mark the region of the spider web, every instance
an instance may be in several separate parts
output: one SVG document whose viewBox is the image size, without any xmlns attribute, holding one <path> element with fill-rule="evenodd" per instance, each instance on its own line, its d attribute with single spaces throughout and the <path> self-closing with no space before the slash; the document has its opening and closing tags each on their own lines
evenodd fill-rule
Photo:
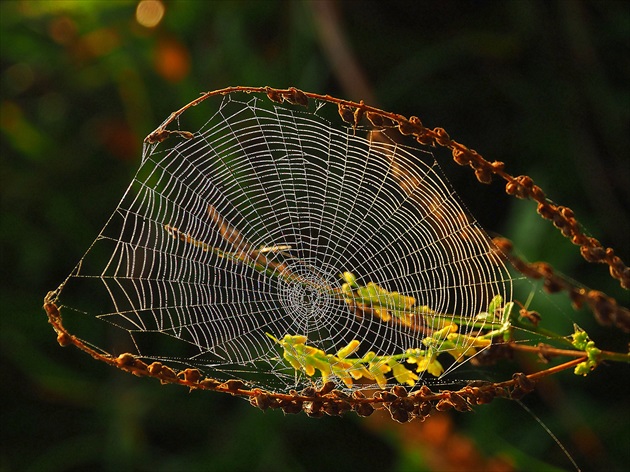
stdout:
<svg viewBox="0 0 630 472">
<path fill-rule="evenodd" d="M 466 211 L 430 153 L 393 143 L 381 132 L 370 133 L 326 120 L 332 105 L 320 102 L 310 109 L 274 103 L 266 99 L 228 95 L 213 103 L 212 115 L 190 140 L 175 138 L 145 146 L 141 166 L 109 221 L 61 288 L 64 310 L 71 310 L 78 326 L 90 325 L 83 335 L 92 346 L 94 316 L 111 330 L 103 342 L 114 343 L 116 352 L 131 350 L 144 359 L 163 361 L 176 368 L 193 367 L 218 380 L 241 379 L 254 386 L 282 392 L 312 384 L 313 379 L 287 365 L 276 340 L 288 335 L 307 335 L 308 344 L 332 354 L 355 339 L 361 341 L 360 355 L 373 350 L 378 356 L 391 355 L 422 346 L 423 332 L 413 327 L 357 312 L 339 293 L 344 282 L 341 273 L 352 272 L 362 287 L 371 282 L 388 291 L 414 297 L 417 306 L 429 307 L 424 323 L 435 313 L 457 317 L 460 333 L 479 333 L 471 325 L 496 294 L 511 301 L 512 280 L 484 231 Z M 428 374 L 418 382 L 431 381 Z"/>
</svg>

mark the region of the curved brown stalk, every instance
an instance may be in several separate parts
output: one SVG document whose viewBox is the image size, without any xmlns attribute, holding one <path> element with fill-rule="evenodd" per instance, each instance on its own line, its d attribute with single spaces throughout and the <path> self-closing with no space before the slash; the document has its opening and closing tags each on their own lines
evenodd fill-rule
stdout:
<svg viewBox="0 0 630 472">
<path fill-rule="evenodd" d="M 537 212 L 541 217 L 550 221 L 574 244 L 579 246 L 583 258 L 589 262 L 607 264 L 611 276 L 619 281 L 623 288 L 630 289 L 630 270 L 612 248 L 605 248 L 596 238 L 585 235 L 580 224 L 570 208 L 552 203 L 546 196 L 544 192 L 528 175 L 515 176 L 505 172 L 505 163 L 496 161 L 490 162 L 483 158 L 479 153 L 452 139 L 444 129 L 439 127 L 432 129 L 424 127 L 420 119 L 414 116 L 409 118 L 360 103 L 319 94 L 301 91 L 293 87 L 286 89 L 276 89 L 269 87 L 256 87 L 234 86 L 206 93 L 170 115 L 168 119 L 145 139 L 145 143 L 158 143 L 175 133 L 187 139 L 191 133 L 180 131 L 170 131 L 165 129 L 186 110 L 213 96 L 230 94 L 235 92 L 254 93 L 264 93 L 272 100 L 278 102 L 286 101 L 292 104 L 307 106 L 309 98 L 337 104 L 342 119 L 356 127 L 364 117 L 377 129 L 389 128 L 396 129 L 403 135 L 411 135 L 421 144 L 449 148 L 456 163 L 463 166 L 467 165 L 472 168 L 478 181 L 485 184 L 491 183 L 493 175 L 497 175 L 507 182 L 505 190 L 507 194 L 523 199 L 531 199 L 538 203 Z"/>
</svg>

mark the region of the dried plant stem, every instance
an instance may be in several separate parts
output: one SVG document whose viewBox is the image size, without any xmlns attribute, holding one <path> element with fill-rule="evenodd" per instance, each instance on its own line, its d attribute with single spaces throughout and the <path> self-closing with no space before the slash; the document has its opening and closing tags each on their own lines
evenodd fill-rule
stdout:
<svg viewBox="0 0 630 472">
<path fill-rule="evenodd" d="M 509 345 L 512 350 L 517 351 L 540 354 L 538 355 L 546 359 L 553 357 L 560 356 L 582 358 L 584 358 L 584 351 L 555 348 L 546 344 L 541 343 L 536 346 L 525 345 L 512 342 Z M 610 351 L 600 351 L 598 362 L 611 361 L 630 363 L 630 354 L 619 353 Z"/>
<path fill-rule="evenodd" d="M 550 293 L 556 293 L 562 291 L 567 291 L 575 308 L 580 308 L 584 303 L 591 309 L 599 323 L 606 326 L 613 324 L 626 332 L 630 332 L 630 310 L 617 304 L 616 300 L 602 292 L 581 287 L 556 274 L 550 264 L 543 262 L 528 263 L 513 253 L 513 247 L 511 242 L 504 238 L 494 238 L 493 242 L 501 252 L 502 256 L 506 257 L 518 271 L 529 278 L 543 280 L 545 290 Z"/>
<path fill-rule="evenodd" d="M 356 127 L 364 116 L 377 128 L 397 128 L 402 135 L 412 135 L 420 144 L 445 147 L 451 150 L 455 162 L 462 166 L 467 165 L 473 169 L 479 182 L 489 184 L 492 180 L 492 175 L 497 175 L 506 181 L 506 193 L 522 199 L 531 199 L 538 203 L 537 211 L 541 217 L 550 221 L 574 244 L 580 246 L 580 251 L 585 260 L 592 263 L 603 263 L 608 265 L 611 276 L 619 281 L 623 288 L 630 289 L 630 270 L 611 248 L 606 248 L 595 238 L 586 236 L 570 208 L 553 203 L 548 199 L 543 191 L 529 176 L 523 175 L 515 177 L 505 171 L 505 163 L 496 161 L 490 162 L 483 158 L 479 153 L 452 139 L 444 129 L 439 127 L 432 129 L 424 127 L 420 119 L 414 116 L 409 118 L 360 103 L 319 94 L 301 91 L 295 88 L 277 89 L 266 87 L 254 87 L 234 86 L 206 93 L 174 113 L 158 128 L 144 140 L 148 143 L 157 143 L 176 133 L 188 138 L 189 132 L 170 132 L 165 128 L 189 108 L 197 105 L 211 96 L 224 95 L 236 92 L 253 93 L 265 93 L 273 101 L 281 102 L 285 100 L 293 104 L 307 106 L 309 98 L 320 100 L 336 104 L 343 119 Z"/>
<path fill-rule="evenodd" d="M 395 386 L 390 390 L 376 389 L 369 398 L 357 390 L 351 395 L 335 390 L 332 382 L 325 383 L 319 390 L 308 388 L 300 393 L 292 391 L 287 394 L 268 392 L 258 388 L 250 389 L 240 380 L 230 380 L 223 382 L 210 378 L 203 378 L 201 372 L 195 369 L 187 369 L 178 372 L 159 362 L 147 364 L 132 354 L 127 353 L 115 356 L 105 352 L 99 352 L 68 332 L 63 325 L 61 315 L 55 301 L 57 292 L 50 292 L 45 299 L 44 307 L 50 323 L 58 335 L 58 341 L 61 346 L 73 345 L 100 361 L 136 375 L 157 378 L 161 383 L 178 384 L 193 389 L 212 390 L 250 398 L 251 403 L 261 409 L 280 408 L 286 413 L 306 412 L 309 416 L 340 415 L 351 409 L 361 416 L 369 416 L 375 409 L 386 408 L 396 421 L 403 422 L 427 416 L 434 410 L 441 411 L 453 408 L 459 411 L 469 411 L 473 406 L 487 403 L 498 397 L 518 399 L 533 389 L 538 379 L 572 368 L 585 361 L 587 357 L 583 355 L 565 363 L 528 375 L 516 372 L 510 380 L 496 383 L 484 382 L 478 385 L 472 383 L 456 391 L 433 392 L 425 386 L 410 394 L 403 386 Z M 518 349 L 544 354 L 577 356 L 576 351 L 558 350 L 544 346 L 534 347 L 522 346 Z M 604 353 L 611 356 L 611 361 L 615 353 Z"/>
</svg>

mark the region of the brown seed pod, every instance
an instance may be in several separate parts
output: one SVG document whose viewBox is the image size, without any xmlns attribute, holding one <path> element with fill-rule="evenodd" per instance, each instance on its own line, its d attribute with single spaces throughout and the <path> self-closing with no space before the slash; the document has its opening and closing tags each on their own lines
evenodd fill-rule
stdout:
<svg viewBox="0 0 630 472">
<path fill-rule="evenodd" d="M 412 412 L 412 415 L 417 418 L 421 418 L 423 420 L 430 414 L 432 407 L 433 406 L 429 403 L 424 402 L 414 405 L 414 408 Z"/>
<path fill-rule="evenodd" d="M 327 415 L 332 416 L 340 416 L 341 414 L 341 410 L 338 403 L 329 401 L 324 404 L 322 409 Z"/>
<path fill-rule="evenodd" d="M 150 134 L 145 138 L 145 142 L 152 144 L 163 142 L 165 140 L 170 136 L 170 131 L 168 130 L 156 130 Z"/>
<path fill-rule="evenodd" d="M 495 173 L 504 171 L 505 167 L 505 163 L 500 161 L 493 161 L 491 164 L 492 169 Z"/>
<path fill-rule="evenodd" d="M 377 128 L 381 128 L 385 126 L 385 120 L 383 116 L 379 114 L 371 112 L 367 112 L 366 115 L 367 118 L 373 126 Z"/>
<path fill-rule="evenodd" d="M 286 400 L 282 400 L 280 403 L 280 407 L 286 415 L 287 414 L 296 414 L 301 412 L 302 410 L 302 403 L 300 402 Z"/>
<path fill-rule="evenodd" d="M 280 93 L 276 90 L 275 90 L 268 87 L 266 89 L 266 94 L 269 99 L 274 102 L 279 103 L 283 103 L 284 99 Z"/>
<path fill-rule="evenodd" d="M 409 118 L 409 122 L 413 124 L 417 129 L 419 129 L 423 128 L 423 126 L 421 120 L 416 116 L 412 116 Z"/>
<path fill-rule="evenodd" d="M 491 402 L 494 398 L 495 394 L 493 390 L 485 390 L 485 389 L 480 391 L 477 395 L 475 399 L 475 403 L 478 405 L 486 404 Z"/>
<path fill-rule="evenodd" d="M 392 388 L 391 393 L 397 396 L 398 397 L 407 397 L 408 393 L 406 389 L 401 385 L 397 385 Z"/>
<path fill-rule="evenodd" d="M 58 309 L 56 305 L 50 301 L 55 295 L 55 291 L 51 291 L 53 292 L 49 292 L 45 298 L 44 308 L 48 315 L 50 317 L 57 320 L 60 319 L 60 314 Z"/>
<path fill-rule="evenodd" d="M 162 363 L 158 362 L 153 362 L 153 363 L 149 365 L 147 369 L 150 374 L 156 376 L 160 374 L 162 370 L 163 367 Z"/>
<path fill-rule="evenodd" d="M 392 419 L 400 423 L 405 423 L 413 419 L 407 410 L 397 405 L 392 404 L 388 409 L 389 409 Z"/>
<path fill-rule="evenodd" d="M 209 389 L 214 389 L 218 387 L 221 383 L 218 381 L 214 379 L 207 378 L 202 380 L 198 383 L 204 388 Z"/>
<path fill-rule="evenodd" d="M 354 127 L 358 126 L 358 125 L 365 113 L 364 109 L 359 107 L 355 109 L 353 119 L 353 123 Z M 361 105 L 365 104 L 361 100 L 360 105 Z"/>
<path fill-rule="evenodd" d="M 323 385 L 317 393 L 320 395 L 325 395 L 332 391 L 335 387 L 336 386 L 334 382 L 330 381 L 328 381 Z"/>
<path fill-rule="evenodd" d="M 374 412 L 374 408 L 371 404 L 367 403 L 355 403 L 352 408 L 359 416 L 365 417 L 369 416 Z"/>
<path fill-rule="evenodd" d="M 294 105 L 298 105 L 306 107 L 308 106 L 308 97 L 300 90 L 294 87 L 290 87 L 289 92 L 283 94 L 283 97 L 290 103 Z"/>
<path fill-rule="evenodd" d="M 160 372 L 159 371 L 159 376 L 162 382 L 164 383 L 164 381 L 169 381 L 177 379 L 177 376 L 174 370 L 167 366 L 163 365 Z"/>
<path fill-rule="evenodd" d="M 354 112 L 352 108 L 341 104 L 339 104 L 338 107 L 338 112 L 342 119 L 344 121 L 348 123 L 354 124 Z"/>
<path fill-rule="evenodd" d="M 419 404 L 419 411 L 422 416 L 429 416 L 433 408 L 433 404 L 430 402 L 424 402 Z"/>
<path fill-rule="evenodd" d="M 396 400 L 397 396 L 395 394 L 385 391 L 380 390 L 375 392 L 374 391 L 373 398 L 379 401 L 386 402 L 391 402 L 395 400 Z"/>
<path fill-rule="evenodd" d="M 464 166 L 470 164 L 470 159 L 469 155 L 465 152 L 458 148 L 453 148 L 452 153 L 453 158 L 456 163 L 462 166 Z"/>
<path fill-rule="evenodd" d="M 437 133 L 437 136 L 436 140 L 440 145 L 444 146 L 448 146 L 451 142 L 450 137 L 447 132 L 442 128 L 438 127 L 433 130 L 436 135 Z M 412 119 L 414 118 L 413 116 Z"/>
<path fill-rule="evenodd" d="M 325 413 L 322 408 L 324 404 L 320 401 L 316 400 L 316 401 L 303 402 L 303 411 L 310 417 L 322 417 Z"/>
<path fill-rule="evenodd" d="M 335 397 L 343 399 L 349 399 L 350 397 L 351 396 L 344 392 L 339 390 L 333 390 L 332 393 Z"/>
<path fill-rule="evenodd" d="M 271 401 L 270 395 L 263 393 L 250 397 L 250 404 L 264 411 L 269 408 Z"/>
<path fill-rule="evenodd" d="M 450 399 L 448 398 L 444 398 L 440 400 L 439 400 L 435 407 L 437 411 L 445 411 L 450 410 L 454 406 Z"/>
<path fill-rule="evenodd" d="M 65 347 L 71 344 L 72 340 L 71 336 L 64 332 L 59 332 L 58 336 L 57 337 L 57 342 L 58 342 L 60 346 Z"/>
<path fill-rule="evenodd" d="M 146 363 L 138 359 L 134 358 L 133 362 L 131 366 L 133 368 L 132 373 L 135 375 L 139 376 L 143 376 L 148 374 L 148 367 Z"/>
<path fill-rule="evenodd" d="M 490 184 L 492 181 L 492 173 L 489 169 L 485 168 L 480 168 L 475 170 L 475 175 L 477 179 L 480 183 L 486 184 Z"/>
<path fill-rule="evenodd" d="M 314 387 L 308 387 L 306 388 L 300 392 L 300 395 L 306 397 L 312 397 L 316 396 L 317 391 L 316 390 Z"/>
<path fill-rule="evenodd" d="M 128 353 L 124 353 L 124 354 L 119 355 L 116 361 L 119 366 L 128 366 L 132 365 L 135 361 L 136 360 L 134 356 L 132 354 Z"/>
<path fill-rule="evenodd" d="M 598 262 L 604 259 L 606 255 L 605 250 L 601 245 L 592 247 L 584 246 L 583 245 L 580 249 L 582 256 L 589 262 Z"/>
<path fill-rule="evenodd" d="M 529 392 L 535 389 L 535 382 L 522 373 L 514 373 L 512 377 L 515 382 L 516 382 L 517 386 L 524 390 L 525 392 Z"/>
<path fill-rule="evenodd" d="M 400 119 L 398 122 L 398 126 L 399 132 L 403 135 L 409 135 L 413 134 L 416 130 L 416 127 L 409 121 L 404 119 Z"/>
<path fill-rule="evenodd" d="M 455 392 L 453 392 L 450 396 L 453 406 L 456 410 L 462 412 L 471 410 L 471 408 L 469 404 L 465 399 L 464 397 L 459 394 Z"/>
<path fill-rule="evenodd" d="M 183 371 L 179 372 L 177 376 L 184 379 L 185 381 L 193 383 L 197 383 L 201 380 L 201 375 L 200 371 L 196 369 L 188 368 Z"/>
<path fill-rule="evenodd" d="M 229 380 L 223 384 L 221 386 L 227 389 L 228 391 L 233 392 L 244 389 L 245 386 L 243 382 L 239 380 L 233 379 Z"/>
</svg>

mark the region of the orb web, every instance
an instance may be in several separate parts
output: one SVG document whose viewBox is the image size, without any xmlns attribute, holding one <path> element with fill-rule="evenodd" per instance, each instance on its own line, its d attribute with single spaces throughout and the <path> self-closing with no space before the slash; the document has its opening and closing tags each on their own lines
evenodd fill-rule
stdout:
<svg viewBox="0 0 630 472">
<path fill-rule="evenodd" d="M 429 152 L 393 143 L 380 131 L 369 131 L 324 118 L 332 105 L 321 102 L 308 109 L 272 102 L 263 98 L 231 94 L 211 103 L 210 116 L 191 139 L 171 139 L 145 146 L 140 167 L 109 221 L 58 292 L 64 308 L 72 312 L 78 326 L 96 318 L 114 333 L 105 338 L 115 346 L 107 352 L 130 350 L 143 359 L 164 361 L 177 368 L 193 367 L 218 380 L 241 379 L 253 386 L 282 392 L 312 384 L 316 379 L 285 363 L 277 341 L 288 335 L 306 335 L 309 345 L 331 354 L 355 340 L 360 341 L 360 354 L 392 355 L 420 347 L 434 316 L 456 320 L 460 333 L 478 334 L 479 318 L 495 295 L 511 301 L 511 278 L 484 231 L 466 211 Z M 411 297 L 422 309 L 411 323 L 374 315 L 378 310 L 362 309 L 344 293 L 344 274 L 351 274 L 360 288 L 375 284 L 383 291 Z M 428 374 L 420 376 L 419 384 L 433 380 Z M 356 383 L 353 388 L 369 388 L 369 383 Z"/>
</svg>

